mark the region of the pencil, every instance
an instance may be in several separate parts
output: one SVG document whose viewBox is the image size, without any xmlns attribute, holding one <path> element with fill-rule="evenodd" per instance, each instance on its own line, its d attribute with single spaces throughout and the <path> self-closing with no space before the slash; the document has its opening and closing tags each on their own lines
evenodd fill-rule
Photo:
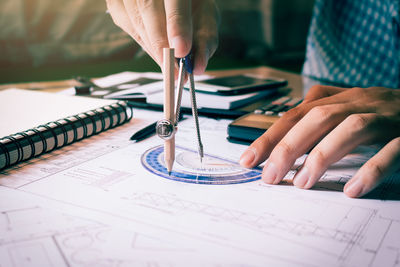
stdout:
<svg viewBox="0 0 400 267">
<path fill-rule="evenodd" d="M 174 49 L 168 48 L 163 48 L 163 66 L 164 88 L 164 113 L 165 119 L 169 120 L 174 123 L 175 121 L 175 112 L 174 108 L 175 96 L 174 98 L 175 84 L 174 70 L 175 64 Z M 164 147 L 164 158 L 169 176 L 171 173 L 174 162 L 175 156 L 175 138 L 173 135 L 171 139 L 165 140 Z"/>
</svg>

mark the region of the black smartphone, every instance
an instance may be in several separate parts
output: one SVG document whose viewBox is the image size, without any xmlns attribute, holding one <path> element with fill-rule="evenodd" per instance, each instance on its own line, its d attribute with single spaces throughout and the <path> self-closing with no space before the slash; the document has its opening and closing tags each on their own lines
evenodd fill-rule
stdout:
<svg viewBox="0 0 400 267">
<path fill-rule="evenodd" d="M 286 80 L 277 78 L 259 78 L 254 76 L 246 75 L 236 75 L 234 76 L 229 76 L 213 78 L 200 81 L 196 82 L 196 91 L 204 93 L 224 95 L 236 95 L 250 93 L 264 90 L 280 88 L 285 86 L 288 84 Z"/>
</svg>

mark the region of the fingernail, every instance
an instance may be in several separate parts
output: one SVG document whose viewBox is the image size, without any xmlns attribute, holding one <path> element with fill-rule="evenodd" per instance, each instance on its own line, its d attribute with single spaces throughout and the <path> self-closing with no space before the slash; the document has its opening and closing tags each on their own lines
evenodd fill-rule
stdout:
<svg viewBox="0 0 400 267">
<path fill-rule="evenodd" d="M 187 42 L 182 37 L 178 36 L 173 38 L 172 38 L 170 46 L 175 49 L 176 57 L 180 58 L 181 57 L 185 57 L 186 55 L 181 54 L 188 50 L 187 46 L 188 46 Z"/>
<path fill-rule="evenodd" d="M 254 149 L 248 148 L 242 155 L 239 161 L 239 164 L 245 167 L 249 167 L 253 162 L 255 158 L 255 153 Z"/>
<path fill-rule="evenodd" d="M 267 162 L 267 164 L 264 168 L 262 176 L 263 181 L 269 184 L 275 183 L 274 182 L 277 176 L 277 169 L 274 163 L 272 162 Z"/>
<path fill-rule="evenodd" d="M 350 184 L 345 186 L 344 190 L 345 194 L 351 197 L 355 197 L 353 198 L 359 197 L 361 196 L 364 189 L 364 185 L 361 180 L 362 179 L 356 179 L 356 180 L 351 182 Z"/>
<path fill-rule="evenodd" d="M 305 166 L 303 166 L 298 172 L 294 178 L 293 184 L 297 187 L 302 188 L 306 185 L 308 181 L 310 176 L 309 173 L 308 168 Z"/>
</svg>

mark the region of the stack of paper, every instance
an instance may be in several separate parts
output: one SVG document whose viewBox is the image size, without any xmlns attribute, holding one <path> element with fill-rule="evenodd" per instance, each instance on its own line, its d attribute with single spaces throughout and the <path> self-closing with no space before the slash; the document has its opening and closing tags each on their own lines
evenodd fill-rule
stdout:
<svg viewBox="0 0 400 267">
<path fill-rule="evenodd" d="M 145 97 L 148 104 L 163 105 L 164 99 L 162 77 L 160 73 L 146 73 L 125 72 L 111 75 L 96 80 L 95 84 L 103 88 L 107 87 L 107 91 L 96 89 L 91 95 L 98 95 L 98 91 L 102 93 L 104 98 L 113 99 L 130 100 L 135 101 L 136 99 Z M 265 98 L 276 91 L 273 89 L 263 91 L 238 95 L 226 96 L 196 92 L 197 104 L 199 108 L 226 109 L 224 110 L 234 109 L 245 105 L 260 99 Z M 189 92 L 185 90 L 182 99 L 182 107 L 191 108 L 191 102 Z M 212 77 L 204 74 L 203 76 L 196 77 L 196 81 L 201 81 Z M 158 79 L 160 80 L 150 83 L 143 83 L 143 79 Z M 117 89 L 110 93 L 110 87 Z"/>
<path fill-rule="evenodd" d="M 269 90 L 256 93 L 252 93 L 240 95 L 226 96 L 217 95 L 201 93 L 197 92 L 196 95 L 197 104 L 198 108 L 228 109 L 234 109 L 245 105 L 260 99 L 265 98 L 275 92 L 275 90 Z M 156 104 L 163 105 L 164 97 L 163 91 L 158 93 L 152 94 L 147 97 L 147 103 L 152 104 Z M 182 102 L 181 106 L 191 108 L 190 92 L 184 89 L 182 97 Z"/>
</svg>

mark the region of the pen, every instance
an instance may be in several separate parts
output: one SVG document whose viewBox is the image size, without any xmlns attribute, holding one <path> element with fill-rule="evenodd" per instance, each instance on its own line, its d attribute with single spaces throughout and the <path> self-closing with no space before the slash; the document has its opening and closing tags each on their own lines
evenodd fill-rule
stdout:
<svg viewBox="0 0 400 267">
<path fill-rule="evenodd" d="M 137 142 L 141 141 L 147 138 L 156 133 L 156 127 L 157 121 L 147 126 L 133 134 L 130 138 L 130 140 Z"/>
</svg>

